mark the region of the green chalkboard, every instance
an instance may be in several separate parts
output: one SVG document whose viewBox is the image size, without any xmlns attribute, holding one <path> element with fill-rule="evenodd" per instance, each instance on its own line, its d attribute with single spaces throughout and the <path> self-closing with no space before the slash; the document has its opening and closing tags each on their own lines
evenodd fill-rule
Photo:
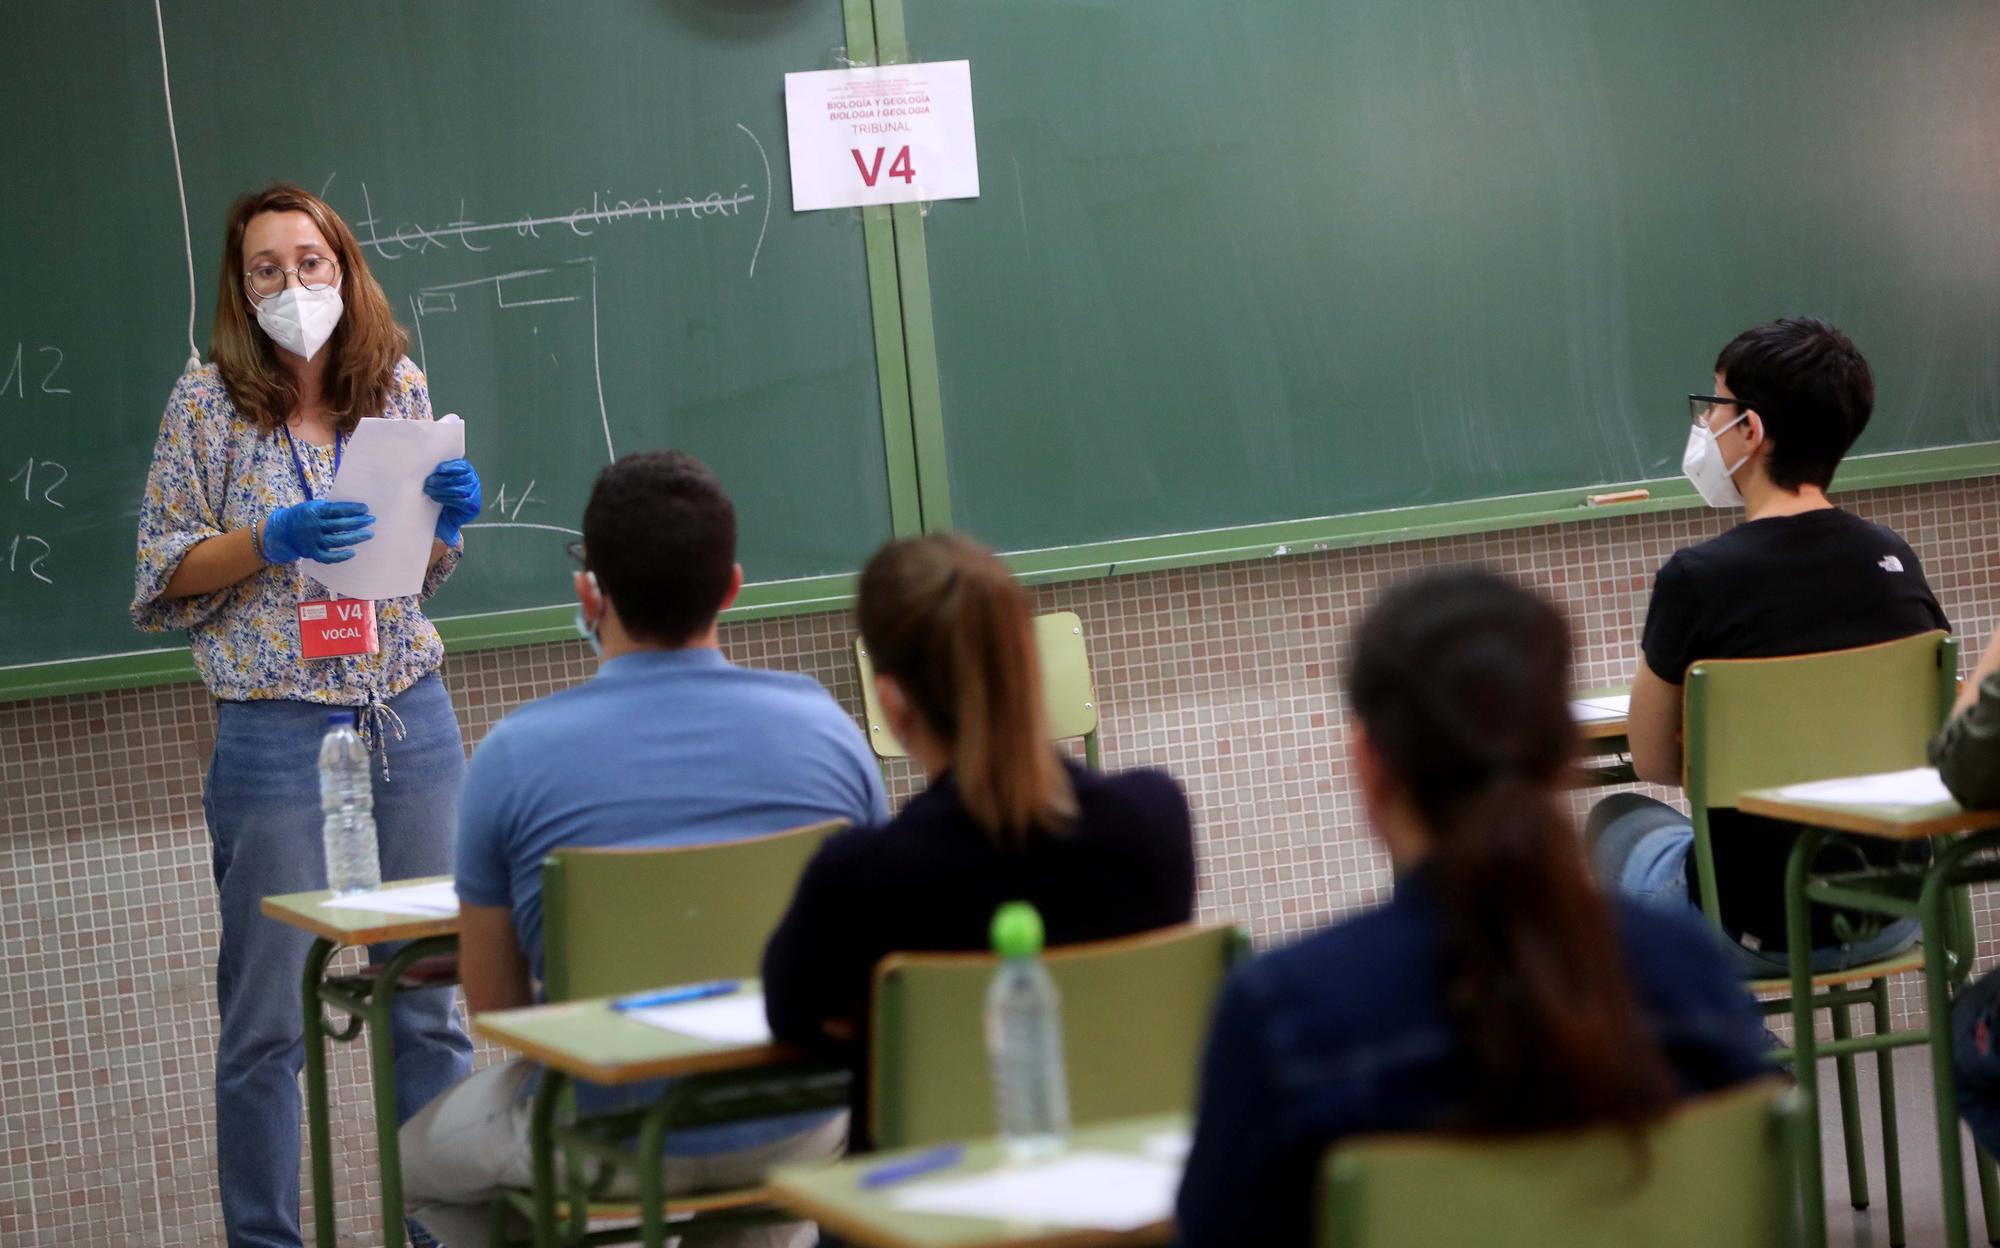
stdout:
<svg viewBox="0 0 2000 1248">
<path fill-rule="evenodd" d="M 927 250 L 930 308 L 910 337 L 916 351 L 933 332 L 938 401 L 918 407 L 926 524 L 948 521 L 1013 552 L 1067 547 L 1042 563 L 1080 567 L 1091 544 L 1537 493 L 1676 476 L 1686 431 L 1685 393 L 1708 390 L 1715 351 L 1739 328 L 1782 314 L 1813 312 L 1846 327 L 1876 365 L 1881 400 L 1859 452 L 1902 452 L 2000 439 L 2000 7 L 1989 0 L 1476 0 L 1260 0 L 1256 2 L 901 0 L 910 57 L 971 60 L 983 195 L 902 218 L 898 237 Z"/>
<path fill-rule="evenodd" d="M 206 357 L 226 208 L 235 194 L 277 178 L 322 191 L 355 229 L 428 374 L 436 410 L 462 414 L 488 502 L 460 571 L 432 607 L 435 617 L 479 617 L 563 603 L 570 592 L 562 547 L 577 527 L 592 475 L 615 453 L 662 445 L 687 448 L 714 465 L 740 505 L 743 564 L 768 599 L 851 572 L 898 527 L 891 446 L 909 420 L 879 380 L 870 258 L 861 214 L 792 214 L 784 146 L 782 73 L 828 66 L 850 39 L 842 6 L 801 0 L 597 0 L 578 6 L 527 0 L 369 0 L 329 5 L 290 0 L 182 0 L 162 6 L 175 129 L 170 133 L 160 31 L 151 2 L 10 6 L 0 25 L 8 63 L 0 84 L 0 376 L 0 669 L 177 644 L 135 632 L 128 621 L 136 508 L 163 404 L 194 339 Z M 183 241 L 176 148 L 191 228 Z"/>
</svg>

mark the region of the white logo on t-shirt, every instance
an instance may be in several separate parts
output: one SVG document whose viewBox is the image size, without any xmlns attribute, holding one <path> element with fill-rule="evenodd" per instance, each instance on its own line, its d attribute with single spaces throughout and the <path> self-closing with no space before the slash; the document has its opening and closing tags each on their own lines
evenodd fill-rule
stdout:
<svg viewBox="0 0 2000 1248">
<path fill-rule="evenodd" d="M 1885 555 L 1879 562 L 1878 566 L 1889 572 L 1898 573 L 1905 570 L 1899 558 L 1893 555 Z"/>
</svg>

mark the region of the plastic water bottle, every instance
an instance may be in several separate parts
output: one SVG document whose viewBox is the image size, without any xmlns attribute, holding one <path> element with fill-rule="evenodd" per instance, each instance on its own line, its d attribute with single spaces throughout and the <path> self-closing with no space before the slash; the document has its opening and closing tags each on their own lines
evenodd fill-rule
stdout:
<svg viewBox="0 0 2000 1248">
<path fill-rule="evenodd" d="M 372 788 L 369 753 L 357 733 L 353 711 L 337 711 L 328 713 L 327 728 L 318 760 L 322 806 L 325 867 L 329 887 L 335 896 L 371 890 L 381 886 L 376 829 L 372 814 Z"/>
<path fill-rule="evenodd" d="M 991 944 L 1001 960 L 988 990 L 985 1009 L 985 1031 L 993 1080 L 998 1130 L 1008 1156 L 1017 1162 L 1061 1151 L 1069 1129 L 1069 1114 L 1058 988 L 1039 958 L 1044 944 L 1044 925 L 1033 905 L 1013 901 L 998 908 L 991 924 Z"/>
</svg>

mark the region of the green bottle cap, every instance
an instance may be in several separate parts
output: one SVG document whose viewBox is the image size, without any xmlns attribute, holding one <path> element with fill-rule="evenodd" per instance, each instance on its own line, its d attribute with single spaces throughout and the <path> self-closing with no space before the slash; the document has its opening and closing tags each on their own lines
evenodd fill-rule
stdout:
<svg viewBox="0 0 2000 1248">
<path fill-rule="evenodd" d="M 1044 925 L 1038 912 L 1032 904 L 1018 901 L 1003 904 L 996 911 L 991 922 L 990 937 L 994 952 L 1004 958 L 1029 958 L 1038 956 L 1044 945 Z"/>
</svg>

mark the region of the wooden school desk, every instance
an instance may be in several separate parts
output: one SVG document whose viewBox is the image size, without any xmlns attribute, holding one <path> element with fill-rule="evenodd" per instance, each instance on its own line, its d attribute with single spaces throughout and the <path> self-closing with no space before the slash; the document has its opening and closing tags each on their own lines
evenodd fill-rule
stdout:
<svg viewBox="0 0 2000 1248">
<path fill-rule="evenodd" d="M 1926 806 L 1877 806 L 1797 800 L 1776 789 L 1743 793 L 1737 804 L 1742 812 L 1805 825 L 1788 863 L 1785 888 L 1796 1075 L 1800 1088 L 1817 1106 L 1817 1058 L 1926 1043 L 1930 1045 L 1947 1248 L 1966 1248 L 1968 1240 L 1950 1026 L 1950 997 L 1971 972 L 1973 935 L 1964 885 L 2000 878 L 2000 864 L 1990 853 L 2000 849 L 2000 811 L 1966 811 L 1950 801 Z M 1928 1028 L 1818 1043 L 1811 1021 L 1810 905 L 1836 905 L 1893 918 L 1916 917 L 1922 923 Z M 1837 832 L 1900 841 L 1937 841 L 1933 863 L 1813 876 L 1807 869 L 1820 845 Z M 1816 1108 L 1802 1116 L 1809 1139 L 1801 1169 L 1809 1246 L 1824 1243 L 1824 1198 L 1819 1156 L 1819 1122 Z M 1994 1190 L 1988 1166 L 1979 1172 L 1989 1237 L 2000 1230 L 2000 1191 Z"/>
<path fill-rule="evenodd" d="M 688 1076 L 739 1076 L 708 1090 L 727 1104 L 722 1113 L 704 1112 L 699 1092 L 686 1098 L 669 1094 L 636 1116 L 636 1147 L 613 1144 L 586 1145 L 595 1155 L 658 1159 L 661 1140 L 669 1130 L 744 1117 L 847 1108 L 851 1088 L 847 1068 L 807 1062 L 797 1050 L 770 1041 L 748 1044 L 711 1040 L 635 1021 L 612 1007 L 612 999 L 602 998 L 479 1014 L 472 1022 L 477 1034 L 546 1068 L 535 1094 L 531 1133 L 533 1156 L 532 1217 L 537 1248 L 557 1246 L 557 1108 L 565 1085 L 576 1078 L 600 1085 L 622 1086 Z M 665 1242 L 660 1166 L 635 1163 L 642 1242 L 651 1247 Z M 703 1212 L 762 1204 L 766 1193 L 755 1189 L 706 1202 L 699 1197 L 674 1202 Z M 573 1231 L 580 1231 L 587 1212 L 578 1201 L 570 1209 Z M 735 995 L 762 995 L 759 980 L 743 980 Z"/>
<path fill-rule="evenodd" d="M 1579 721 L 1578 729 L 1583 745 L 1583 757 L 1577 762 L 1575 788 L 1621 785 L 1637 782 L 1630 759 L 1627 734 L 1628 716 L 1620 715 L 1612 718 Z M 1615 696 L 1629 696 L 1629 687 L 1611 687 L 1577 693 L 1574 700 Z"/>
<path fill-rule="evenodd" d="M 326 1041 L 348 1042 L 367 1029 L 377 1138 L 383 1244 L 406 1245 L 396 1102 L 391 1008 L 398 990 L 455 983 L 455 976 L 416 984 L 402 982 L 414 963 L 457 950 L 458 915 L 425 916 L 324 906 L 331 893 L 320 891 L 268 897 L 260 904 L 264 915 L 315 934 L 303 973 L 305 1095 L 316 1243 L 322 1248 L 334 1248 L 336 1238 L 326 1061 Z M 328 964 L 344 947 L 408 941 L 389 961 L 354 975 L 329 975 Z M 338 1031 L 328 1027 L 322 1010 L 327 1004 L 349 1015 L 349 1023 Z M 451 877 L 392 882 L 385 887 L 438 883 Z"/>
<path fill-rule="evenodd" d="M 1171 1243 L 1173 1226 L 1169 1218 L 1129 1231 L 1081 1230 L 1008 1220 L 908 1211 L 896 1207 L 896 1199 L 923 1181 L 971 1176 L 1000 1168 L 1004 1159 L 998 1141 L 988 1140 L 966 1144 L 964 1158 L 955 1164 L 891 1186 L 870 1189 L 860 1186 L 861 1176 L 898 1160 L 932 1151 L 922 1148 L 855 1157 L 829 1167 L 787 1167 L 774 1171 L 768 1185 L 776 1202 L 863 1248 L 1120 1248 Z M 1188 1115 L 1177 1113 L 1078 1127 L 1071 1132 L 1069 1148 L 1146 1157 L 1153 1141 L 1163 1136 L 1184 1136 L 1192 1124 Z"/>
</svg>

